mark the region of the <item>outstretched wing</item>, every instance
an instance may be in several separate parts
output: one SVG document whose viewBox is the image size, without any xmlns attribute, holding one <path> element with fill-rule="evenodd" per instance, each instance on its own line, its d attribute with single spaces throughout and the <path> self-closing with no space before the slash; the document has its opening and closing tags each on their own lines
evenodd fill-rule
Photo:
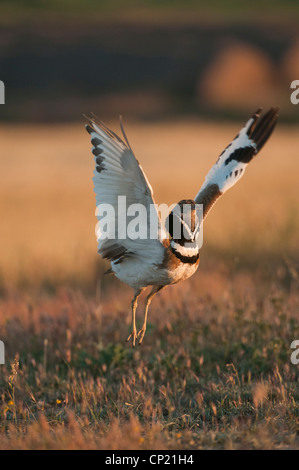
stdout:
<svg viewBox="0 0 299 470">
<path fill-rule="evenodd" d="M 237 182 L 243 175 L 248 164 L 252 159 L 261 149 L 270 136 L 277 122 L 279 108 L 273 107 L 260 118 L 261 109 L 258 110 L 249 120 L 232 142 L 223 151 L 215 164 L 208 173 L 203 184 L 195 198 L 196 204 L 203 204 L 203 217 L 205 217 L 217 199 Z"/>
<path fill-rule="evenodd" d="M 141 167 L 135 157 L 126 136 L 121 121 L 121 128 L 124 136 L 125 142 L 104 124 L 94 116 L 85 116 L 89 123 L 86 128 L 90 135 L 95 162 L 95 167 L 93 180 L 96 199 L 98 220 L 102 219 L 99 209 L 108 205 L 113 208 L 112 215 L 113 220 L 107 220 L 110 224 L 109 236 L 101 237 L 101 226 L 97 226 L 98 250 L 103 258 L 115 263 L 120 263 L 127 257 L 137 257 L 146 258 L 152 262 L 160 263 L 164 253 L 164 248 L 159 239 L 161 228 L 161 223 L 154 202 L 152 189 Z M 133 239 L 128 237 L 127 226 L 130 219 L 127 216 L 127 209 L 134 204 L 140 204 L 146 211 L 146 219 L 142 219 L 146 226 L 140 228 L 144 237 Z"/>
</svg>

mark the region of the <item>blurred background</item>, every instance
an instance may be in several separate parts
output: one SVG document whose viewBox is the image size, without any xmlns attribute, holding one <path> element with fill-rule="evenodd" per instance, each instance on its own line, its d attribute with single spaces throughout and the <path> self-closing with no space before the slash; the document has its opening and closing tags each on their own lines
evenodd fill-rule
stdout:
<svg viewBox="0 0 299 470">
<path fill-rule="evenodd" d="M 274 272 L 287 279 L 290 271 L 285 266 L 298 261 L 298 137 L 299 109 L 290 102 L 290 83 L 299 77 L 299 3 L 293 0 L 232 1 L 124 0 L 54 0 L 50 2 L 33 0 L 2 0 L 0 6 L 0 78 L 6 86 L 6 104 L 0 107 L 0 168 L 2 179 L 0 190 L 1 235 L 0 258 L 0 291 L 4 292 L 11 287 L 41 286 L 51 291 L 61 284 L 84 286 L 92 291 L 106 266 L 96 254 L 94 199 L 92 180 L 93 163 L 88 136 L 85 132 L 83 113 L 94 112 L 117 132 L 119 114 L 123 115 L 128 138 L 153 187 L 156 201 L 171 203 L 186 197 L 194 197 L 211 165 L 256 108 L 278 105 L 281 110 L 278 127 L 259 157 L 249 168 L 244 179 L 218 202 L 206 222 L 202 264 L 207 269 L 220 259 L 234 269 L 259 263 L 268 274 Z"/>
<path fill-rule="evenodd" d="M 94 109 L 104 117 L 114 117 L 120 113 L 140 119 L 160 119 L 184 114 L 208 117 L 242 117 L 247 110 L 260 105 L 268 106 L 276 102 L 282 106 L 284 119 L 298 119 L 298 114 L 289 101 L 290 84 L 299 74 L 299 35 L 298 31 L 299 5 L 295 0 L 279 1 L 253 1 L 248 4 L 234 0 L 222 1 L 171 0 L 102 0 L 70 1 L 2 0 L 0 8 L 1 18 L 1 43 L 0 62 L 1 78 L 7 85 L 7 106 L 1 110 L 0 120 L 43 121 L 79 121 L 84 110 Z"/>
</svg>

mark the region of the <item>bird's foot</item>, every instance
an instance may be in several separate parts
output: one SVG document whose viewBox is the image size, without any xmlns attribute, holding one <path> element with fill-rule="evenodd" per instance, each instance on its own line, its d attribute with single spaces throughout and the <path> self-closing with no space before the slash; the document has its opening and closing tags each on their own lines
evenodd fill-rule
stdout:
<svg viewBox="0 0 299 470">
<path fill-rule="evenodd" d="M 133 328 L 132 332 L 131 333 L 128 337 L 126 341 L 129 342 L 131 338 L 132 340 L 132 347 L 135 348 L 135 344 L 138 334 L 137 336 L 137 332 L 136 328 Z"/>
<path fill-rule="evenodd" d="M 138 345 L 140 346 L 143 340 L 146 330 L 146 326 L 147 325 L 143 324 L 142 328 L 138 331 L 137 338 L 140 337 L 139 340 L 139 341 Z"/>
</svg>

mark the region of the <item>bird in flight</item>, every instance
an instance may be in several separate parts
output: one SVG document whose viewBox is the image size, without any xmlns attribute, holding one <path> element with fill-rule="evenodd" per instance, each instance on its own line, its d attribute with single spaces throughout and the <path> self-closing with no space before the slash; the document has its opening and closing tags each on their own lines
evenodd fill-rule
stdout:
<svg viewBox="0 0 299 470">
<path fill-rule="evenodd" d="M 89 121 L 86 128 L 91 137 L 92 151 L 95 161 L 94 175 L 93 179 L 97 206 L 112 207 L 114 220 L 110 221 L 114 229 L 113 236 L 98 237 L 98 253 L 111 263 L 111 267 L 108 271 L 135 290 L 132 302 L 132 331 L 127 339 L 131 341 L 134 348 L 137 340 L 141 344 L 145 335 L 148 310 L 151 301 L 155 294 L 167 286 L 189 278 L 198 269 L 200 249 L 199 237 L 201 224 L 218 198 L 236 183 L 243 175 L 248 164 L 261 149 L 272 133 L 278 118 L 278 107 L 273 107 L 261 116 L 261 108 L 254 113 L 232 142 L 226 147 L 208 173 L 200 189 L 194 199 L 181 200 L 168 215 L 167 224 L 161 220 L 155 205 L 152 189 L 140 165 L 135 157 L 127 138 L 121 121 L 123 140 L 93 115 L 85 118 Z M 151 219 L 147 215 L 144 225 L 152 230 L 151 236 L 137 237 L 123 236 L 122 229 L 118 222 L 127 208 L 119 207 L 119 196 L 125 197 L 127 207 L 136 204 L 143 205 L 149 215 L 154 213 L 154 218 L 157 222 L 153 229 L 149 227 Z M 135 317 L 138 298 L 149 285 L 151 290 L 145 300 L 144 319 L 141 329 L 137 332 Z M 202 210 L 200 218 L 196 209 L 199 204 Z"/>
</svg>

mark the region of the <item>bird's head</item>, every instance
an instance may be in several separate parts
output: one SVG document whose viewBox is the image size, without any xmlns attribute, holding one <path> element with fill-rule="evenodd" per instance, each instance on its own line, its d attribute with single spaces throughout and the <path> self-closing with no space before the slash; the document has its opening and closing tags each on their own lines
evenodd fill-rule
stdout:
<svg viewBox="0 0 299 470">
<path fill-rule="evenodd" d="M 169 214 L 169 215 L 166 221 L 166 225 L 170 236 L 173 240 L 183 246 L 186 243 L 195 243 L 198 235 L 200 227 L 200 218 L 197 212 L 197 208 L 194 200 L 189 199 L 185 199 L 178 202 L 178 203 Z"/>
</svg>

